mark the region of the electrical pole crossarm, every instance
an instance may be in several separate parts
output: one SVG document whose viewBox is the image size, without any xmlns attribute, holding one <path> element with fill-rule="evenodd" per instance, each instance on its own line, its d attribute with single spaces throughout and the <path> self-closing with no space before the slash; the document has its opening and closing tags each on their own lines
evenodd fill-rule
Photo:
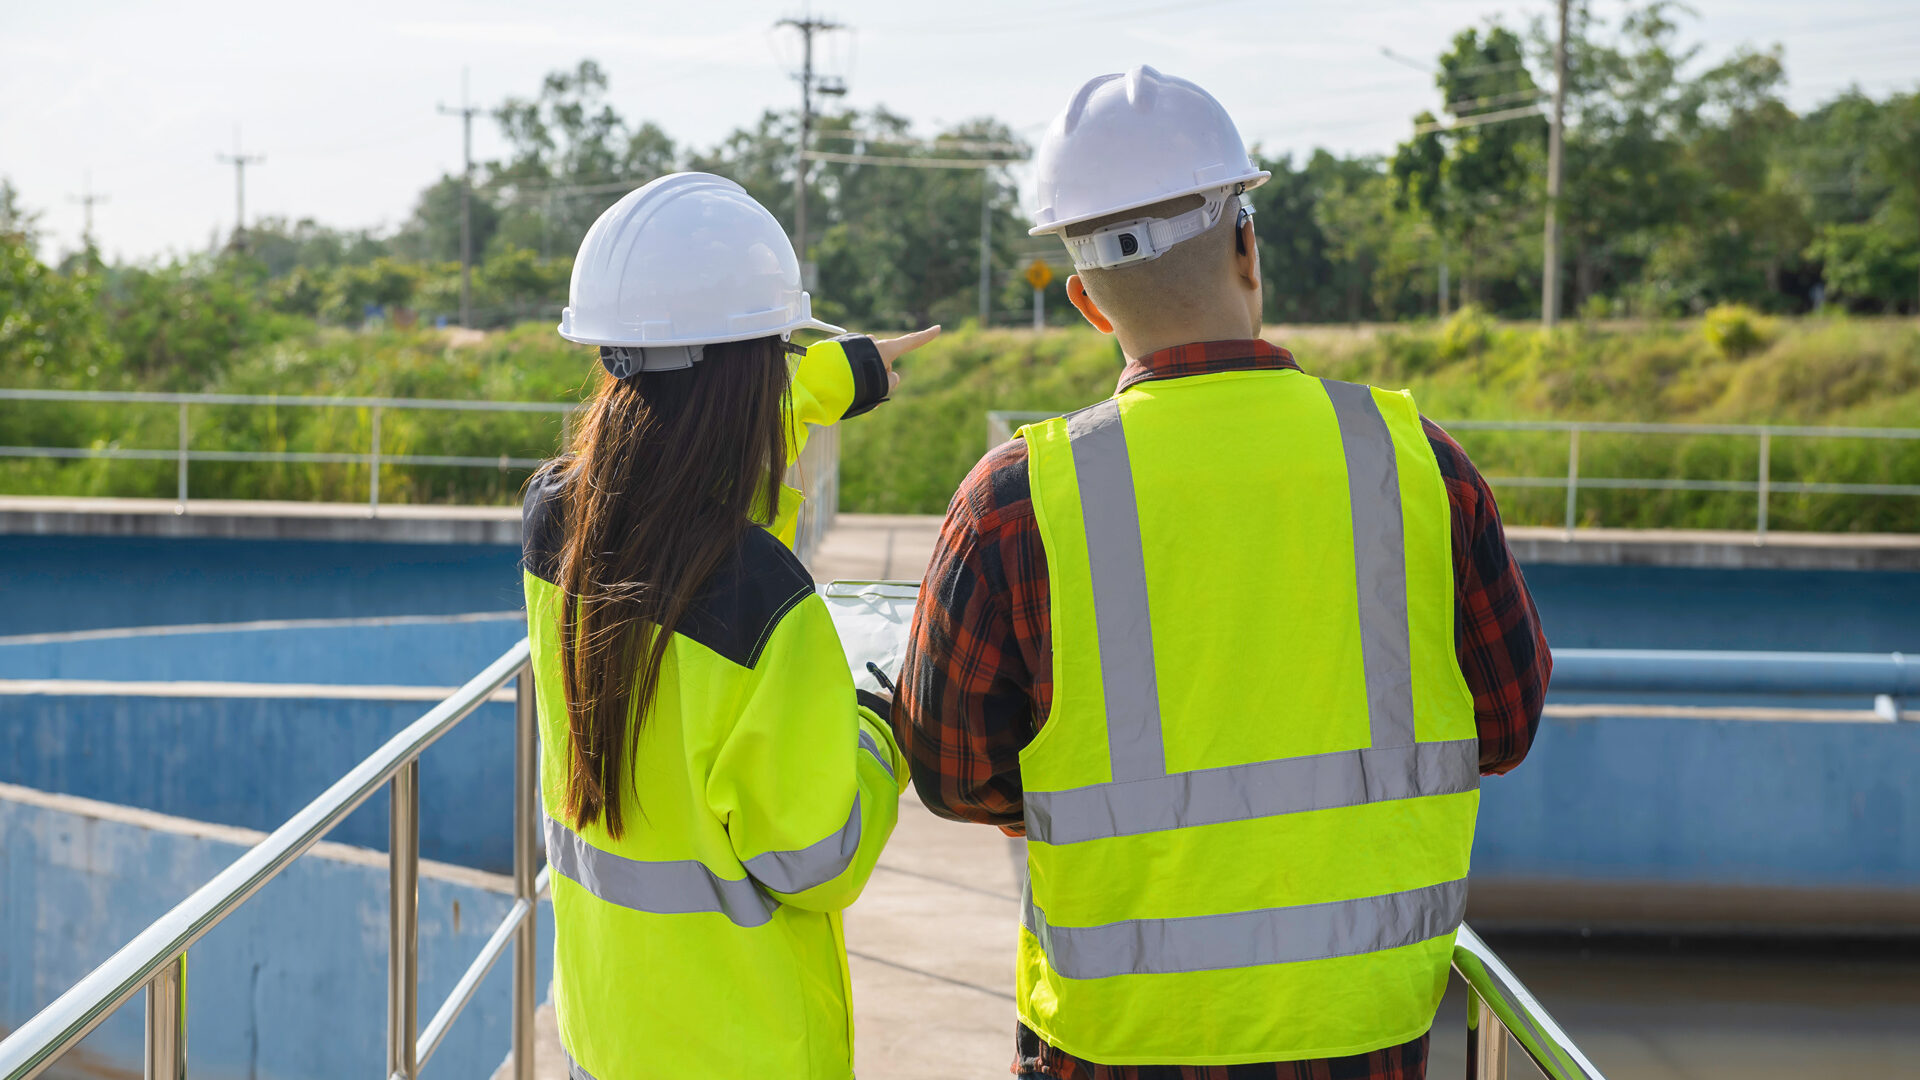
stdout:
<svg viewBox="0 0 1920 1080">
<path fill-rule="evenodd" d="M 792 76 L 800 83 L 802 95 L 794 170 L 795 182 L 794 246 L 802 267 L 803 286 L 811 289 L 807 239 L 807 206 L 806 189 L 807 153 L 813 115 L 812 102 L 814 92 L 830 95 L 842 95 L 847 91 L 842 80 L 816 77 L 814 73 L 814 35 L 845 28 L 843 24 L 810 15 L 798 18 L 784 18 L 776 22 L 775 27 L 793 27 L 802 35 L 802 68 Z"/>
<path fill-rule="evenodd" d="M 232 243 L 235 250 L 244 254 L 246 250 L 244 199 L 244 188 L 245 170 L 250 165 L 265 164 L 266 158 L 262 155 L 249 155 L 241 151 L 238 130 L 236 126 L 235 139 L 235 150 L 233 154 L 216 153 L 216 161 L 233 165 L 235 169 L 236 193 L 236 221 Z"/>
</svg>

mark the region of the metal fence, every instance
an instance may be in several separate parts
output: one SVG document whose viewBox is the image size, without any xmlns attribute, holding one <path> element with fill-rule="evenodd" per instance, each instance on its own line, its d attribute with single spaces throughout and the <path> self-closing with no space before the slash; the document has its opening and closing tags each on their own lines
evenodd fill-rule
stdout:
<svg viewBox="0 0 1920 1080">
<path fill-rule="evenodd" d="M 268 836 L 0 1042 L 0 1078 L 30 1080 L 54 1066 L 57 1060 L 136 993 L 145 990 L 145 1076 L 150 1080 L 183 1080 L 186 1076 L 187 950 L 320 840 L 384 784 L 390 788 L 389 907 L 390 931 L 387 1060 L 388 1080 L 414 1080 L 500 956 L 513 946 L 511 1062 L 514 1080 L 532 1080 L 536 967 L 535 906 L 547 887 L 547 871 L 535 872 L 539 848 L 535 706 L 527 640 L 523 639 L 458 690 L 399 733 Z M 515 903 L 423 1030 L 418 1024 L 419 756 L 504 686 L 515 681 L 513 805 Z"/>
<path fill-rule="evenodd" d="M 151 1080 L 186 1080 L 187 950 L 314 845 L 384 784 L 391 788 L 387 1080 L 415 1080 L 499 957 L 513 946 L 511 1074 L 516 1080 L 533 1080 L 536 949 L 534 907 L 547 891 L 550 869 L 539 869 L 536 721 L 528 642 L 524 639 L 357 766 L 257 845 L 149 927 L 0 1042 L 0 1079 L 28 1080 L 44 1074 L 115 1010 L 145 990 L 144 1075 Z M 515 682 L 513 811 L 515 903 L 423 1030 L 418 1023 L 417 894 L 419 863 L 419 756 L 483 703 L 501 695 L 507 682 Z M 1544 1076 L 1558 1080 L 1601 1080 L 1601 1074 L 1521 981 L 1470 927 L 1459 927 L 1451 961 L 1469 989 L 1467 1080 L 1505 1080 L 1510 1036 Z M 51 692 L 58 688 L 43 684 L 21 692 Z M 97 684 L 76 690 L 96 694 Z"/>
<path fill-rule="evenodd" d="M 1771 476 L 1774 439 L 1828 438 L 1920 442 L 1920 428 L 1873 428 L 1822 426 L 1632 423 L 1575 421 L 1436 421 L 1449 432 L 1476 431 L 1517 432 L 1561 432 L 1567 435 L 1567 469 L 1563 475 L 1485 476 L 1490 485 L 1522 488 L 1562 488 L 1565 493 L 1565 529 L 1571 533 L 1577 523 L 1580 488 L 1600 490 L 1679 491 L 1750 493 L 1755 496 L 1755 538 L 1763 542 L 1768 529 L 1769 503 L 1773 495 L 1820 494 L 1920 497 L 1920 484 L 1892 484 L 1773 480 Z M 1580 443 L 1582 433 L 1640 434 L 1654 436 L 1720 435 L 1756 439 L 1756 472 L 1753 480 L 1581 476 Z M 1016 427 L 1062 415 L 1046 411 L 990 411 L 987 415 L 987 445 L 989 449 L 1009 439 Z"/>
<path fill-rule="evenodd" d="M 387 410 L 560 415 L 564 421 L 584 406 L 574 403 L 340 396 L 120 392 L 23 389 L 0 389 L 0 401 L 177 406 L 176 445 L 168 448 L 70 447 L 0 445 L 0 458 L 168 461 L 176 463 L 176 512 L 190 513 L 190 465 L 197 462 L 344 464 L 364 466 L 368 470 L 367 505 L 369 516 L 379 514 L 382 467 L 415 466 L 531 471 L 546 458 L 518 456 L 504 448 L 497 456 L 382 453 L 381 418 Z M 191 447 L 193 408 L 228 406 L 318 409 L 366 409 L 369 413 L 369 443 L 364 451 L 340 452 L 264 451 L 197 449 Z M 796 551 L 804 561 L 834 521 L 838 503 L 838 437 L 835 428 L 816 429 L 786 482 L 810 495 L 801 512 Z"/>
</svg>

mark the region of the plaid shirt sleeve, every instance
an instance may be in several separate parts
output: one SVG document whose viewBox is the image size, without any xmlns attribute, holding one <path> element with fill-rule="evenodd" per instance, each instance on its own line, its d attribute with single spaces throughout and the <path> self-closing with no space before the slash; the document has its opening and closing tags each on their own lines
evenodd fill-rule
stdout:
<svg viewBox="0 0 1920 1080">
<path fill-rule="evenodd" d="M 1014 836 L 1024 832 L 1019 753 L 1033 737 L 1050 704 L 1051 680 L 1047 567 L 1028 484 L 1026 443 L 1016 439 L 990 451 L 963 482 L 950 506 L 921 590 L 903 669 L 894 725 L 922 801 L 939 816 L 1000 826 Z"/>
<path fill-rule="evenodd" d="M 1536 733 L 1551 672 L 1551 656 L 1532 597 L 1509 549 L 1492 492 L 1463 449 L 1439 425 L 1421 418 L 1448 492 L 1452 513 L 1452 552 L 1456 585 L 1455 637 L 1459 663 L 1473 697 L 1483 774 L 1507 773 L 1526 756 Z"/>
</svg>

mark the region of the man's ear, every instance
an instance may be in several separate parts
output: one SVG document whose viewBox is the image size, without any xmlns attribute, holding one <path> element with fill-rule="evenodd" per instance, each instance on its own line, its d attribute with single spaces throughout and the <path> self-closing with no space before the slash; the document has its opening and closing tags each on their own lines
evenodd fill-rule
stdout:
<svg viewBox="0 0 1920 1080">
<path fill-rule="evenodd" d="M 1073 305 L 1093 327 L 1105 334 L 1113 333 L 1112 323 L 1100 310 L 1088 294 L 1081 278 L 1078 274 L 1072 274 L 1067 280 L 1067 295 Z"/>
<path fill-rule="evenodd" d="M 1259 255 L 1251 216 L 1239 221 L 1235 256 L 1237 273 L 1249 289 L 1261 287 L 1261 277 Z"/>
</svg>

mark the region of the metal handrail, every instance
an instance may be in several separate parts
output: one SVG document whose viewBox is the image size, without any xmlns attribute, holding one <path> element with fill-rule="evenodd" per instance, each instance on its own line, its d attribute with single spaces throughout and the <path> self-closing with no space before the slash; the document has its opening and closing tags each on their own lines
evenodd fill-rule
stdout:
<svg viewBox="0 0 1920 1080">
<path fill-rule="evenodd" d="M 28 1080 L 39 1075 L 142 988 L 146 989 L 146 1077 L 185 1078 L 186 957 L 188 948 L 296 860 L 384 784 L 391 786 L 389 1016 L 388 1075 L 413 1080 L 504 948 L 514 942 L 512 1054 L 515 1080 L 532 1080 L 535 932 L 533 910 L 546 878 L 534 871 L 537 852 L 534 700 L 527 639 L 522 639 L 449 697 L 402 730 L 279 827 L 0 1042 L 0 1078 Z M 417 1029 L 418 760 L 422 753 L 510 681 L 516 681 L 514 800 L 514 906 L 424 1031 Z"/>
<path fill-rule="evenodd" d="M 1470 989 L 1467 1019 L 1467 1080 L 1505 1080 L 1509 1033 L 1548 1080 L 1604 1080 L 1603 1076 L 1535 997 L 1489 946 L 1464 923 L 1458 930 L 1452 956 L 1453 966 Z"/>
<path fill-rule="evenodd" d="M 1554 653 L 1553 690 L 1558 691 L 1669 691 L 1690 693 L 1784 695 L 1855 695 L 1896 698 L 1920 697 L 1920 658 L 1897 653 L 1831 653 L 1697 650 L 1557 649 Z"/>
<path fill-rule="evenodd" d="M 452 1025 L 510 943 L 514 948 L 511 1056 L 513 1080 L 532 1080 L 536 957 L 534 906 L 547 890 L 550 870 L 533 871 L 538 851 L 535 704 L 528 640 L 524 638 L 466 684 L 390 740 L 235 862 L 146 929 L 0 1043 L 0 1078 L 34 1080 L 139 990 L 146 989 L 145 1076 L 183 1080 L 186 1075 L 186 951 L 385 784 L 391 785 L 389 869 L 390 911 L 388 1079 L 413 1080 L 442 1044 Z M 515 681 L 514 904 L 424 1028 L 417 1024 L 418 761 L 422 753 L 511 680 Z M 1468 926 L 1458 929 L 1451 964 L 1470 988 L 1467 1080 L 1505 1080 L 1509 1032 L 1549 1080 L 1605 1080 L 1520 980 Z"/>
<path fill-rule="evenodd" d="M 177 446 L 172 448 L 0 446 L 0 457 L 66 460 L 175 461 L 177 513 L 188 511 L 190 465 L 195 462 L 318 464 L 348 464 L 368 467 L 368 512 L 379 514 L 381 466 L 415 466 L 533 470 L 545 460 L 502 453 L 496 456 L 382 453 L 381 444 L 382 411 L 430 410 L 571 415 L 584 407 L 584 403 L 566 403 L 359 396 L 280 395 L 0 388 L 0 401 L 50 401 L 177 406 Z M 231 405 L 369 409 L 369 448 L 365 451 L 266 451 L 194 450 L 190 445 L 190 407 L 197 405 Z M 837 509 L 839 464 L 837 427 L 816 428 L 786 481 L 810 493 L 802 508 L 795 551 L 804 562 L 833 524 Z"/>
<path fill-rule="evenodd" d="M 557 403 L 471 399 L 445 399 L 354 396 L 240 394 L 184 392 L 106 391 L 0 388 L 0 400 L 58 401 L 143 404 L 216 405 L 246 405 L 366 408 L 410 410 L 557 413 L 569 413 L 582 407 L 581 403 Z"/>
<path fill-rule="evenodd" d="M 1920 428 L 1877 428 L 1822 425 L 1806 426 L 1540 420 L 1448 420 L 1435 422 L 1449 431 L 1547 431 L 1568 433 L 1568 469 L 1563 476 L 1485 476 L 1489 484 L 1529 488 L 1560 488 L 1566 491 L 1564 527 L 1570 536 L 1578 522 L 1578 493 L 1581 487 L 1608 490 L 1668 490 L 1749 493 L 1756 494 L 1755 542 L 1764 543 L 1768 527 L 1769 501 L 1773 494 L 1831 494 L 1920 497 L 1920 484 L 1889 484 L 1775 480 L 1770 476 L 1773 438 L 1854 438 L 1920 442 Z M 1754 480 L 1707 480 L 1676 478 L 1590 477 L 1580 475 L 1580 437 L 1583 432 L 1665 435 L 1726 435 L 1757 438 L 1757 468 Z M 987 412 L 987 444 L 989 449 L 1007 440 L 1016 426 L 1061 416 L 1056 411 L 994 410 Z"/>
</svg>

